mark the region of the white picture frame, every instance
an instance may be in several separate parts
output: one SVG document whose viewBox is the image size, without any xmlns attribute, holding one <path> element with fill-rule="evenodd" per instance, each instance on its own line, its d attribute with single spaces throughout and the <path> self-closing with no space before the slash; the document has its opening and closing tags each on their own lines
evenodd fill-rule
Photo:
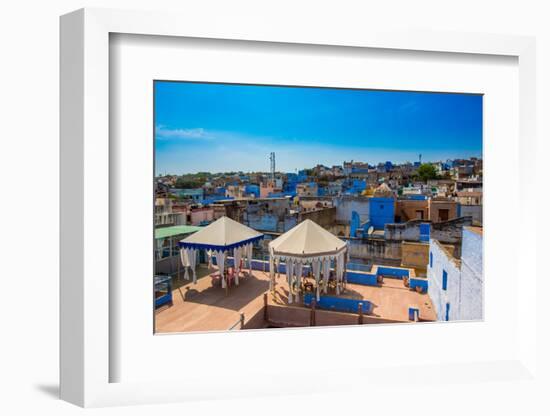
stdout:
<svg viewBox="0 0 550 416">
<path fill-rule="evenodd" d="M 109 103 L 110 95 L 109 60 L 109 34 L 119 34 L 236 40 L 258 42 L 397 50 L 426 51 L 443 54 L 500 55 L 517 58 L 519 71 L 519 201 L 516 208 L 522 233 L 518 237 L 517 257 L 523 266 L 522 285 L 517 287 L 517 308 L 510 312 L 518 324 L 514 353 L 507 359 L 474 361 L 467 363 L 441 362 L 438 369 L 431 365 L 396 368 L 367 367 L 372 378 L 410 377 L 422 367 L 424 374 L 433 375 L 443 368 L 456 379 L 476 381 L 471 375 L 484 372 L 484 377 L 520 379 L 536 375 L 536 323 L 536 292 L 537 272 L 529 246 L 521 241 L 535 241 L 533 219 L 526 215 L 529 204 L 533 203 L 534 185 L 526 177 L 528 165 L 535 151 L 535 81 L 535 39 L 528 37 L 463 33 L 396 32 L 369 28 L 352 29 L 348 31 L 310 30 L 306 33 L 296 26 L 283 29 L 274 24 L 240 22 L 238 32 L 234 23 L 221 20 L 207 24 L 199 19 L 188 19 L 177 14 L 97 9 L 83 9 L 61 17 L 61 297 L 60 320 L 61 398 L 82 407 L 181 401 L 214 397 L 238 397 L 243 395 L 318 392 L 351 388 L 357 380 L 356 372 L 344 365 L 327 373 L 337 382 L 328 386 L 319 379 L 305 385 L 288 379 L 285 373 L 269 373 L 269 379 L 259 383 L 246 383 L 246 393 L 232 385 L 231 374 L 220 374 L 214 382 L 208 373 L 170 382 L 157 381 L 113 382 L 110 367 L 119 358 L 111 347 L 110 309 L 114 308 L 109 277 L 112 265 L 109 258 L 111 217 L 110 206 L 110 173 L 114 168 L 110 156 Z M 296 331 L 303 343 L 312 337 L 321 338 L 320 332 Z M 253 364 L 242 363 L 244 374 L 252 370 Z M 408 332 L 417 329 L 409 326 L 397 329 Z M 520 270 L 511 270 L 510 274 L 518 274 Z"/>
</svg>

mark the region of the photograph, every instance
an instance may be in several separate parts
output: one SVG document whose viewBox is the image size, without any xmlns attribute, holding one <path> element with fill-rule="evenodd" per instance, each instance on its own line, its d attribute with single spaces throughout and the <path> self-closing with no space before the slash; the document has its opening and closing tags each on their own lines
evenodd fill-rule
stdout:
<svg viewBox="0 0 550 416">
<path fill-rule="evenodd" d="M 395 416 L 550 415 L 550 327 L 546 318 L 548 235 L 546 170 L 550 153 L 550 32 L 547 1 L 470 1 L 457 6 L 432 0 L 410 1 L 170 1 L 90 0 L 86 2 L 22 0 L 2 4 L 3 148 L 2 273 L 4 284 L 0 416 L 86 416 L 148 416 L 158 412 L 202 416 L 274 416 L 313 413 L 317 416 Z M 20 295 L 13 289 L 22 280 Z"/>
<path fill-rule="evenodd" d="M 360 325 L 484 320 L 483 251 L 483 95 L 465 93 L 183 81 L 155 80 L 153 84 L 154 206 L 154 274 L 151 278 L 155 334 Z"/>
</svg>

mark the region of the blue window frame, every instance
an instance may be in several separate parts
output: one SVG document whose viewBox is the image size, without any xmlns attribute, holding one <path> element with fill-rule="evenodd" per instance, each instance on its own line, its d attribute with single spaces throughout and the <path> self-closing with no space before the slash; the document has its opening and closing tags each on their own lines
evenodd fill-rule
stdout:
<svg viewBox="0 0 550 416">
<path fill-rule="evenodd" d="M 446 271 L 444 270 L 443 269 L 442 282 L 442 288 L 443 290 L 447 290 L 447 284 L 448 276 Z"/>
<path fill-rule="evenodd" d="M 446 304 L 445 321 L 449 321 L 450 304 L 451 303 L 446 303 Z"/>
<path fill-rule="evenodd" d="M 429 254 L 429 264 L 430 268 L 433 267 L 433 255 L 431 251 Z"/>
</svg>

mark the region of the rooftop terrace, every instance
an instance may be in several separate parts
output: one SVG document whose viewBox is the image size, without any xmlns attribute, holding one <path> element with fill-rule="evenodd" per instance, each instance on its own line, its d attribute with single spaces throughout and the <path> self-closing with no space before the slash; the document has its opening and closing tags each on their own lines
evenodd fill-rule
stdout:
<svg viewBox="0 0 550 416">
<path fill-rule="evenodd" d="M 244 328 L 250 329 L 266 327 L 269 323 L 260 319 L 264 306 L 264 295 L 269 289 L 269 274 L 263 271 L 253 270 L 252 275 L 240 278 L 240 285 L 230 289 L 227 296 L 224 288 L 212 286 L 211 279 L 205 266 L 199 268 L 199 279 L 196 285 L 186 281 L 175 281 L 173 293 L 173 305 L 159 308 L 155 314 L 155 324 L 156 332 L 165 333 L 173 332 L 216 331 L 227 330 L 239 322 L 241 313 L 244 314 Z M 408 322 L 408 307 L 413 306 L 418 307 L 420 320 L 432 321 L 436 319 L 435 311 L 427 294 L 422 294 L 405 287 L 401 279 L 385 278 L 383 284 L 376 286 L 370 286 L 348 283 L 344 294 L 340 298 L 362 299 L 372 303 L 372 310 L 369 315 L 365 315 L 364 323 Z M 270 313 L 277 314 L 279 320 L 285 321 L 285 326 L 308 326 L 309 309 L 298 303 L 288 304 L 288 288 L 285 275 L 281 275 L 276 281 L 275 293 L 267 296 Z M 316 324 L 333 325 L 352 324 L 357 322 L 357 314 L 328 311 L 318 311 L 321 315 Z"/>
</svg>

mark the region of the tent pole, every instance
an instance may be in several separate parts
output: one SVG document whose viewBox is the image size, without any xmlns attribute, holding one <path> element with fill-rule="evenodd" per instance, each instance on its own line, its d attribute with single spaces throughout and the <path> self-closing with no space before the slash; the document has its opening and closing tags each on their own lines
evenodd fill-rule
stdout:
<svg viewBox="0 0 550 416">
<path fill-rule="evenodd" d="M 227 266 L 226 257 L 228 256 L 224 256 L 224 276 L 221 278 L 225 278 L 225 279 L 226 285 L 226 296 L 228 296 L 229 292 L 229 281 L 227 277 L 226 279 L 225 276 L 229 277 L 228 276 L 227 270 Z"/>
<path fill-rule="evenodd" d="M 343 280 L 343 284 L 344 290 L 346 289 L 347 285 L 347 280 L 346 275 L 348 259 L 347 261 L 347 254 L 344 258 L 344 266 L 342 278 Z"/>
<path fill-rule="evenodd" d="M 170 252 L 169 256 L 170 260 L 170 275 L 174 274 L 173 273 L 173 263 L 171 259 L 172 258 L 173 250 L 172 237 L 169 237 L 169 248 Z"/>
<path fill-rule="evenodd" d="M 178 246 L 178 250 L 177 267 L 177 280 L 179 283 L 180 279 L 180 271 L 181 253 L 181 247 Z"/>
</svg>

